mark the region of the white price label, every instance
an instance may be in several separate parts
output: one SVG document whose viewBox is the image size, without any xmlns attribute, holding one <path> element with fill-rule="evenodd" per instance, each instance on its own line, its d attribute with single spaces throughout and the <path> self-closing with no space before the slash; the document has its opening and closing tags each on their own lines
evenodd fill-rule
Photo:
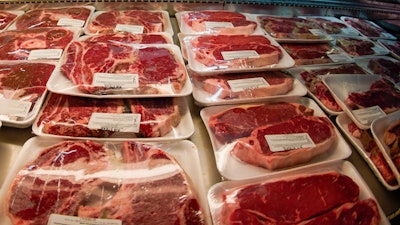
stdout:
<svg viewBox="0 0 400 225">
<path fill-rule="evenodd" d="M 319 29 L 309 29 L 309 30 L 313 35 L 318 36 L 326 36 L 326 35 L 323 30 Z"/>
<path fill-rule="evenodd" d="M 374 120 L 381 117 L 385 116 L 387 114 L 378 106 L 373 106 L 367 108 L 354 110 L 352 111 L 357 120 L 361 122 L 360 123 L 367 125 L 371 123 Z"/>
<path fill-rule="evenodd" d="M 234 28 L 233 24 L 230 22 L 218 22 L 209 21 L 205 22 L 206 31 L 207 30 L 215 28 Z"/>
<path fill-rule="evenodd" d="M 36 50 L 31 50 L 29 54 L 28 60 L 49 59 L 60 59 L 62 55 L 63 50 L 61 49 L 38 49 Z"/>
<path fill-rule="evenodd" d="M 349 62 L 353 61 L 351 57 L 350 57 L 346 54 L 338 53 L 340 54 L 328 54 L 328 57 L 334 62 Z"/>
<path fill-rule="evenodd" d="M 233 92 L 237 92 L 242 91 L 249 90 L 257 88 L 266 87 L 270 86 L 270 85 L 264 78 L 258 77 L 260 78 L 248 78 L 233 80 L 229 80 L 227 81 Z"/>
<path fill-rule="evenodd" d="M 136 34 L 140 34 L 144 32 L 144 26 L 136 25 L 121 24 L 117 24 L 115 28 L 115 31 L 119 31 L 128 32 Z"/>
<path fill-rule="evenodd" d="M 139 132 L 141 116 L 140 114 L 132 114 L 128 113 L 124 114 L 110 113 L 92 113 L 92 114 L 89 120 L 88 127 L 91 129 L 97 129 L 113 131 L 118 132 L 132 132 L 137 133 Z"/>
<path fill-rule="evenodd" d="M 0 115 L 4 115 L 22 117 L 26 117 L 28 114 L 32 104 L 31 102 L 15 100 L 5 99 L 0 99 Z"/>
<path fill-rule="evenodd" d="M 73 216 L 69 216 L 57 214 L 51 214 L 48 221 L 47 225 L 122 225 L 122 221 L 121 220 L 111 219 L 106 219 L 90 218 L 86 218 Z"/>
<path fill-rule="evenodd" d="M 227 51 L 221 52 L 222 56 L 223 56 L 224 60 L 229 60 L 243 58 L 259 58 L 259 57 L 258 53 L 254 50 L 243 50 L 239 51 Z"/>
<path fill-rule="evenodd" d="M 60 18 L 57 23 L 57 26 L 62 26 L 79 27 L 83 27 L 85 23 L 85 21 L 84 20 L 69 18 Z"/>
<path fill-rule="evenodd" d="M 128 89 L 137 88 L 139 87 L 138 74 L 120 74 L 100 73 L 95 73 L 94 76 L 93 80 L 92 85 L 97 86 L 106 87 L 112 89 Z"/>
<path fill-rule="evenodd" d="M 293 134 L 283 134 L 269 135 L 265 135 L 266 140 L 272 152 L 276 152 L 289 150 L 303 148 L 315 147 L 315 144 L 310 137 L 308 133 L 295 133 Z"/>
</svg>

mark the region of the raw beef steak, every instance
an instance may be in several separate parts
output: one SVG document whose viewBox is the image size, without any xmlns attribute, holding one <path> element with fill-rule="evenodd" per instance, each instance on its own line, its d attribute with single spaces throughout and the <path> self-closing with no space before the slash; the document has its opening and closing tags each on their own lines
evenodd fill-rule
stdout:
<svg viewBox="0 0 400 225">
<path fill-rule="evenodd" d="M 331 74 L 367 74 L 362 68 L 355 64 L 341 64 L 343 65 L 328 67 L 330 68 L 317 68 L 307 69 L 299 74 L 303 79 L 307 88 L 326 108 L 335 112 L 339 112 L 343 110 L 341 108 L 334 98 L 329 90 L 326 86 L 322 81 L 320 76 Z"/>
<path fill-rule="evenodd" d="M 347 209 L 349 204 L 359 205 L 362 207 L 354 207 L 353 215 L 357 218 L 368 218 L 372 217 L 379 222 L 380 218 L 376 203 L 369 203 L 375 200 L 359 200 L 359 186 L 348 176 L 333 171 L 317 174 L 304 174 L 269 182 L 251 184 L 231 189 L 222 195 L 223 203 L 221 213 L 220 224 L 257 224 L 261 225 L 274 224 L 323 224 L 317 222 L 324 218 L 338 222 L 330 224 L 348 224 L 341 221 L 341 217 Z M 364 204 L 372 206 L 370 210 L 365 210 Z M 332 213 L 338 215 L 338 219 L 331 219 Z M 308 205 L 312 207 L 304 207 Z"/>
<path fill-rule="evenodd" d="M 372 23 L 373 22 L 364 19 L 358 18 L 345 17 L 343 20 L 348 24 L 359 31 L 359 32 L 368 37 L 380 37 L 381 35 L 381 33 L 387 33 L 386 31 Z"/>
<path fill-rule="evenodd" d="M 94 94 L 103 94 L 122 93 L 147 94 L 154 94 L 163 93 L 166 85 L 172 93 L 180 93 L 187 79 L 187 72 L 183 64 L 170 48 L 166 47 L 145 47 L 137 48 L 119 43 L 111 42 L 88 42 L 82 41 L 80 42 L 72 42 L 66 51 L 66 57 L 62 63 L 61 70 L 82 92 Z M 96 73 L 104 73 L 112 75 L 124 74 L 126 75 L 130 74 L 137 75 L 137 88 L 134 86 L 125 88 L 92 85 Z"/>
<path fill-rule="evenodd" d="M 294 60 L 296 66 L 303 65 L 323 64 L 328 63 L 334 62 L 329 58 L 329 54 L 334 54 L 338 52 L 337 50 L 330 45 L 325 43 L 319 44 L 298 44 L 286 43 L 281 45 L 286 51 Z"/>
<path fill-rule="evenodd" d="M 400 91 L 393 83 L 389 81 L 384 79 L 380 79 L 372 84 L 371 85 L 369 90 L 364 92 L 351 92 L 345 100 L 344 103 L 351 109 L 357 109 L 366 108 L 374 106 L 379 106 L 384 112 L 389 113 L 396 111 L 400 109 Z"/>
<path fill-rule="evenodd" d="M 306 19 L 301 18 L 289 17 L 264 16 L 258 16 L 257 18 L 261 25 L 265 30 L 268 34 L 275 38 L 280 39 L 320 39 L 321 37 L 316 35 L 311 32 L 312 29 L 321 29 L 316 23 Z"/>
<path fill-rule="evenodd" d="M 142 34 L 134 34 L 126 32 L 117 32 L 115 33 L 105 34 L 101 34 L 88 37 L 90 38 L 85 39 L 85 41 L 92 42 L 113 42 L 127 44 L 170 44 L 169 41 L 164 35 L 160 34 L 150 34 L 146 33 Z"/>
<path fill-rule="evenodd" d="M 257 128 L 251 133 L 249 137 L 240 138 L 235 141 L 230 153 L 243 162 L 273 170 L 292 166 L 307 162 L 316 156 L 328 151 L 334 143 L 336 139 L 336 133 L 334 128 L 329 119 L 325 117 L 307 116 L 298 116 L 286 121 L 270 125 L 261 126 Z M 311 139 L 315 146 L 311 147 L 296 146 L 292 149 L 279 151 L 273 151 L 266 139 L 265 135 L 290 134 L 298 134 L 300 133 L 307 133 Z"/>
<path fill-rule="evenodd" d="M 6 205 L 8 216 L 14 224 L 42 225 L 47 223 L 50 213 L 91 218 L 106 218 L 119 220 L 124 224 L 177 224 L 181 225 L 190 224 L 199 225 L 204 224 L 204 215 L 198 201 L 197 193 L 192 187 L 190 179 L 175 159 L 164 150 L 154 145 L 150 145 L 133 142 L 113 143 L 102 144 L 90 141 L 65 141 L 42 150 L 41 154 L 32 162 L 26 164 L 19 172 L 11 185 Z"/>
<path fill-rule="evenodd" d="M 341 48 L 347 53 L 352 56 L 357 57 L 357 56 L 374 55 L 375 53 L 375 49 L 374 51 L 375 44 L 368 39 L 364 39 L 349 37 L 338 37 L 336 40 L 336 45 Z"/>
<path fill-rule="evenodd" d="M 17 16 L 16 14 L 5 11 L 1 10 L 3 11 L 0 11 L 0 30 L 3 30 L 9 26 L 14 20 Z"/>
<path fill-rule="evenodd" d="M 280 48 L 272 44 L 268 38 L 262 35 L 205 35 L 201 36 L 190 38 L 190 43 L 187 47 L 187 52 L 192 52 L 194 60 L 208 67 L 217 66 L 224 66 L 236 68 L 245 68 L 260 67 L 275 64 L 277 64 L 282 56 L 282 52 Z M 241 52 L 243 51 L 249 51 L 254 52 L 255 57 L 239 57 L 233 56 L 233 58 L 227 58 L 222 55 L 225 53 L 230 53 Z"/>
<path fill-rule="evenodd" d="M 165 17 L 164 19 L 164 14 L 160 11 L 134 10 L 127 10 L 123 11 L 107 11 L 101 12 L 90 20 L 88 28 L 89 33 L 113 33 L 118 24 L 130 25 L 139 26 L 143 27 L 143 33 L 165 32 L 166 30 L 167 21 Z"/>
<path fill-rule="evenodd" d="M 282 72 L 278 71 L 269 71 L 267 72 L 256 72 L 248 73 L 228 74 L 209 76 L 192 76 L 193 80 L 198 83 L 200 88 L 212 95 L 221 99 L 249 98 L 270 96 L 283 95 L 292 90 L 293 86 L 293 78 Z M 258 81 L 251 81 L 256 80 Z"/>
<path fill-rule="evenodd" d="M 63 49 L 72 41 L 74 37 L 74 33 L 72 31 L 65 28 L 60 27 L 58 28 L 37 28 L 18 31 L 20 30 L 5 31 L 0 34 L 0 60 L 24 60 L 28 59 L 31 50 L 42 49 Z"/>
<path fill-rule="evenodd" d="M 347 25 L 341 22 L 339 22 L 323 18 L 315 17 L 316 18 L 311 17 L 307 18 L 307 19 L 318 24 L 327 34 L 341 34 L 343 31 L 344 30 L 348 28 Z"/>
<path fill-rule="evenodd" d="M 31 107 L 32 109 L 36 101 L 42 96 L 46 89 L 46 84 L 48 80 L 53 72 L 56 66 L 53 64 L 23 62 L 25 63 L 0 63 L 0 93 L 4 98 L 18 100 L 29 101 L 33 103 Z"/>
<path fill-rule="evenodd" d="M 236 12 L 227 11 L 219 10 L 203 10 L 201 11 L 195 11 L 184 13 L 181 18 L 182 27 L 186 26 L 191 29 L 195 32 L 203 32 L 223 34 L 252 34 L 257 26 L 257 22 L 247 20 L 246 16 L 240 13 Z M 216 26 L 210 26 L 210 24 L 216 23 Z M 226 26 L 221 25 L 226 23 Z"/>
<path fill-rule="evenodd" d="M 391 80 L 395 83 L 399 83 L 400 81 L 400 61 L 396 61 L 388 59 L 382 58 L 371 58 L 368 62 L 368 68 L 370 68 L 374 74 L 378 74 L 386 78 Z"/>
<path fill-rule="evenodd" d="M 215 137 L 219 142 L 224 143 L 231 142 L 236 139 L 249 136 L 253 130 L 258 127 L 270 124 L 278 123 L 289 119 L 299 115 L 312 115 L 314 111 L 304 105 L 296 103 L 289 103 L 282 102 L 278 103 L 274 103 L 253 105 L 244 105 L 230 108 L 226 110 L 211 116 L 208 121 L 208 124 Z"/>
<path fill-rule="evenodd" d="M 58 24 L 59 20 L 63 18 L 68 19 L 72 19 L 79 20 L 83 21 L 83 25 L 85 23 L 91 14 L 92 11 L 86 7 L 63 7 L 61 8 L 41 8 L 33 9 L 25 13 L 18 18 L 15 23 L 16 29 L 21 30 L 40 27 L 55 27 L 59 26 Z"/>
</svg>

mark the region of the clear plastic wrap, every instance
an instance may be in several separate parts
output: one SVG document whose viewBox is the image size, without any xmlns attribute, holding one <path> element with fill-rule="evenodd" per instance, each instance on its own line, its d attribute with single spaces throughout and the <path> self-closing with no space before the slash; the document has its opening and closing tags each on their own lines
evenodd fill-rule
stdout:
<svg viewBox="0 0 400 225">
<path fill-rule="evenodd" d="M 149 139 L 154 141 L 184 139 L 190 137 L 194 131 L 193 123 L 186 102 L 184 98 L 158 98 L 112 99 L 99 99 L 62 95 L 51 93 L 44 105 L 32 128 L 35 134 L 42 136 L 64 137 L 77 138 L 88 138 L 88 137 L 101 139 L 108 138 L 114 140 L 128 139 L 130 140 Z"/>
<path fill-rule="evenodd" d="M 50 216 L 57 221 L 64 216 L 73 216 L 74 220 L 81 222 L 87 218 L 110 219 L 125 224 L 157 224 L 173 222 L 175 224 L 207 224 L 208 216 L 207 205 L 196 146 L 188 141 L 182 141 L 171 143 L 151 143 L 124 141 L 113 142 L 82 140 L 78 141 L 58 139 L 43 139 L 36 137 L 28 140 L 21 151 L 3 186 L 1 194 L 0 222 L 5 225 L 18 223 L 31 224 L 46 224 Z M 32 179 L 36 180 L 32 186 Z"/>
<path fill-rule="evenodd" d="M 2 121 L 4 125 L 14 127 L 27 127 L 31 125 L 36 117 L 41 107 L 47 92 L 46 87 L 46 83 L 58 66 L 56 63 L 45 63 L 29 61 L 2 61 L 0 64 L 0 121 Z"/>
<path fill-rule="evenodd" d="M 181 33 L 190 34 L 218 34 L 231 35 L 238 34 L 249 35 L 257 33 L 261 34 L 263 32 L 258 28 L 258 24 L 253 20 L 251 15 L 249 14 L 224 10 L 200 10 L 198 11 L 184 11 L 176 13 L 176 16 Z"/>
<path fill-rule="evenodd" d="M 112 33 L 116 31 L 122 31 L 134 33 L 157 33 L 164 32 L 168 33 L 172 35 L 174 34 L 170 20 L 169 15 L 167 11 L 159 10 L 112 10 L 108 11 L 98 11 L 90 18 L 89 25 L 85 29 L 85 34 L 91 34 Z"/>
<path fill-rule="evenodd" d="M 246 162 L 239 159 L 238 154 L 234 154 L 233 150 L 241 147 L 243 142 L 254 136 L 258 132 L 265 128 L 272 129 L 271 127 L 284 125 L 269 134 L 282 134 L 287 127 L 290 127 L 290 120 L 314 119 L 326 121 L 322 123 L 324 128 L 332 127 L 326 116 L 316 103 L 310 99 L 306 98 L 298 98 L 297 100 L 287 101 L 277 101 L 265 103 L 258 103 L 238 105 L 214 106 L 207 107 L 201 110 L 200 114 L 210 137 L 216 160 L 217 168 L 223 177 L 227 179 L 234 180 L 253 178 L 277 173 L 323 162 L 329 162 L 347 158 L 351 153 L 351 149 L 335 128 L 330 138 L 325 139 L 327 144 L 320 148 L 327 150 L 315 155 L 311 155 L 319 150 L 309 152 L 307 149 L 304 154 L 298 157 L 294 157 L 299 151 L 293 153 L 289 151 L 260 154 L 256 149 L 249 151 L 245 157 L 249 157 L 255 160 L 260 160 L 261 156 L 255 156 L 259 154 L 269 159 L 260 161 L 269 163 L 270 169 L 255 162 Z M 267 149 L 264 145 L 260 149 Z M 287 161 L 281 159 L 287 157 Z M 330 145 L 329 149 L 324 148 Z M 242 173 L 237 173 L 238 169 Z"/>
<path fill-rule="evenodd" d="M 269 15 L 255 15 L 256 19 L 260 24 L 264 31 L 276 40 L 281 43 L 286 42 L 306 43 L 325 42 L 329 42 L 332 38 L 316 23 L 310 20 L 304 18 L 294 17 L 275 16 Z"/>
<path fill-rule="evenodd" d="M 14 24 L 11 25 L 9 29 L 23 30 L 28 29 L 42 27 L 65 27 L 84 28 L 87 24 L 88 20 L 96 9 L 92 6 L 63 6 L 65 7 L 45 8 L 37 8 L 29 10 L 19 17 L 17 19 Z"/>
<path fill-rule="evenodd" d="M 209 75 L 219 73 L 248 72 L 266 70 L 274 70 L 285 69 L 293 66 L 295 61 L 283 50 L 281 46 L 270 37 L 263 35 L 202 35 L 196 36 L 186 36 L 184 39 L 188 61 L 189 68 L 199 74 L 204 75 Z"/>
<path fill-rule="evenodd" d="M 65 51 L 61 61 L 60 72 L 49 81 L 48 86 L 49 90 L 58 93 L 78 96 L 107 98 L 124 97 L 152 97 L 185 96 L 191 94 L 192 88 L 185 66 L 178 47 L 170 44 L 156 45 L 129 45 L 116 42 L 95 42 L 77 41 L 72 43 Z"/>
<path fill-rule="evenodd" d="M 344 21 L 352 27 L 359 31 L 363 36 L 374 39 L 382 38 L 387 39 L 391 39 L 396 40 L 396 37 L 388 32 L 378 25 L 371 21 L 367 19 L 353 17 L 345 16 L 341 16 L 340 19 Z"/>
<path fill-rule="evenodd" d="M 351 63 L 355 61 L 353 59 L 339 48 L 328 43 L 282 43 L 281 45 L 286 52 L 292 57 L 295 62 L 295 66 L 310 65 L 332 64 L 347 63 Z"/>
<path fill-rule="evenodd" d="M 352 57 L 357 57 L 379 55 L 385 55 L 389 54 L 389 51 L 385 48 L 375 42 L 374 42 L 367 38 L 363 37 L 351 37 L 339 36 L 341 37 L 336 37 L 334 41 L 335 45 L 340 48 Z"/>
<path fill-rule="evenodd" d="M 144 33 L 138 34 L 127 32 L 120 31 L 122 32 L 106 33 L 107 34 L 88 35 L 80 36 L 79 40 L 85 41 L 96 42 L 114 42 L 126 44 L 173 44 L 172 34 L 166 33 Z"/>
<path fill-rule="evenodd" d="M 4 30 L 8 29 L 9 26 L 16 20 L 18 16 L 23 14 L 24 12 L 25 11 L 20 11 L 4 10 L 0 10 L 0 15 L 1 19 L 0 24 L 0 31 L 4 31 Z"/>
<path fill-rule="evenodd" d="M 368 74 L 363 68 L 354 63 L 350 63 L 346 64 L 332 65 L 306 66 L 292 68 L 287 71 L 291 74 L 306 86 L 309 94 L 321 107 L 322 109 L 330 115 L 338 115 L 342 110 L 324 83 L 322 82 L 321 77 L 322 76 L 330 74 Z"/>
<path fill-rule="evenodd" d="M 313 22 L 317 23 L 328 35 L 333 36 L 341 35 L 346 36 L 359 36 L 360 34 L 358 31 L 338 18 L 330 16 L 303 16 L 305 17 L 301 17 Z"/>
<path fill-rule="evenodd" d="M 62 27 L 50 28 L 44 27 L 46 28 L 34 28 L 20 31 L 18 30 L 8 30 L 0 33 L 0 60 L 58 60 L 60 59 L 64 48 L 71 42 L 79 36 L 79 30 L 71 28 L 71 29 Z"/>
<path fill-rule="evenodd" d="M 393 57 L 399 60 L 400 60 L 400 42 L 395 40 L 391 40 L 380 39 L 379 38 L 377 42 L 386 48 L 390 53 Z"/>
<path fill-rule="evenodd" d="M 400 77 L 399 73 L 400 69 L 400 61 L 392 57 L 388 56 L 367 56 L 363 57 L 357 58 L 355 60 L 356 64 L 363 68 L 366 71 L 371 74 L 375 74 L 380 75 L 386 79 L 391 80 L 393 83 L 398 84 L 400 83 Z"/>
<path fill-rule="evenodd" d="M 221 225 L 231 223 L 239 223 L 248 224 L 252 219 L 266 221 L 273 223 L 291 223 L 296 224 L 304 222 L 304 225 L 310 219 L 310 224 L 321 224 L 321 219 L 326 222 L 342 224 L 341 218 L 347 221 L 354 220 L 371 220 L 369 224 L 389 225 L 390 224 L 371 190 L 353 165 L 345 161 L 338 161 L 329 164 L 317 165 L 275 175 L 248 180 L 234 181 L 226 181 L 218 183 L 211 187 L 208 193 L 208 199 L 214 225 Z M 347 207 L 355 203 L 358 207 L 354 211 Z M 344 205 L 343 211 L 337 206 Z M 320 209 L 325 213 L 318 213 Z"/>
</svg>

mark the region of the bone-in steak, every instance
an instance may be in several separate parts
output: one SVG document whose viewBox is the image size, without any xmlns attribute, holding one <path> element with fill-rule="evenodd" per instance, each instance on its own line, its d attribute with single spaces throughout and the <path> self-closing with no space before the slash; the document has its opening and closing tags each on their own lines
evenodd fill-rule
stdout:
<svg viewBox="0 0 400 225">
<path fill-rule="evenodd" d="M 130 93 L 141 94 L 153 94 L 162 93 L 162 88 L 158 89 L 157 85 L 170 85 L 170 89 L 175 93 L 179 93 L 182 89 L 187 78 L 187 73 L 183 64 L 170 48 L 164 47 L 147 47 L 137 48 L 119 43 L 109 42 L 86 42 L 74 42 L 68 47 L 65 61 L 61 67 L 62 72 L 82 91 L 88 93 L 97 94 L 119 92 L 115 88 L 111 87 L 97 85 L 93 85 L 93 80 L 96 73 L 104 73 L 117 76 L 120 74 L 137 74 L 138 87 L 127 88 Z"/>
<path fill-rule="evenodd" d="M 329 119 L 325 117 L 307 116 L 298 116 L 288 120 L 275 124 L 257 127 L 249 137 L 240 138 L 236 140 L 231 150 L 231 154 L 244 162 L 272 170 L 296 165 L 307 162 L 316 156 L 328 151 L 336 140 L 336 134 L 334 128 Z M 300 146 L 293 149 L 278 151 L 273 151 L 264 135 L 273 135 L 282 134 L 286 135 L 291 134 L 298 134 L 300 133 L 307 133 L 315 145 L 312 147 L 304 147 Z"/>
<path fill-rule="evenodd" d="M 281 122 L 299 115 L 312 115 L 314 111 L 310 108 L 298 103 L 291 103 L 279 102 L 281 103 L 276 103 L 253 105 L 247 105 L 233 107 L 211 116 L 208 121 L 208 125 L 218 141 L 224 143 L 230 142 L 238 138 L 249 136 L 254 129 L 261 126 Z"/>
</svg>

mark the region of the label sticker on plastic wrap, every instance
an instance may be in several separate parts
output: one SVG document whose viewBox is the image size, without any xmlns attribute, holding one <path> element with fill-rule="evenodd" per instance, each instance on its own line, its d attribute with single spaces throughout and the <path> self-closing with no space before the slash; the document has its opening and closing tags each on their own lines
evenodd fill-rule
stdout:
<svg viewBox="0 0 400 225">
<path fill-rule="evenodd" d="M 122 220 L 110 219 L 88 218 L 86 218 L 73 216 L 69 216 L 57 214 L 51 214 L 48 221 L 47 225 L 122 225 Z"/>
<path fill-rule="evenodd" d="M 315 144 L 310 137 L 308 133 L 295 133 L 293 134 L 286 134 L 266 135 L 264 136 L 272 152 L 277 152 L 295 149 L 315 147 Z"/>
<path fill-rule="evenodd" d="M 57 23 L 57 26 L 61 26 L 78 27 L 83 27 L 85 23 L 85 21 L 84 20 L 68 18 L 60 18 Z"/>
<path fill-rule="evenodd" d="M 222 56 L 223 56 L 224 60 L 229 60 L 243 58 L 259 58 L 259 57 L 258 53 L 254 50 L 243 50 L 239 51 L 227 51 L 221 52 Z"/>
<path fill-rule="evenodd" d="M 140 34 L 144 32 L 144 26 L 136 25 L 121 24 L 117 24 L 115 28 L 115 31 L 119 31 L 128 32 L 136 34 Z"/>
<path fill-rule="evenodd" d="M 381 117 L 385 116 L 387 114 L 378 106 L 374 106 L 366 108 L 354 110 L 352 111 L 355 117 L 358 121 L 363 124 L 369 124 L 374 120 Z"/>
<path fill-rule="evenodd" d="M 263 78 L 259 77 L 257 78 L 248 78 L 233 80 L 229 80 L 227 81 L 233 92 L 236 92 L 250 90 L 252 89 L 266 87 L 270 86 L 270 84 Z"/>
<path fill-rule="evenodd" d="M 29 55 L 28 60 L 49 59 L 60 59 L 62 55 L 63 50 L 61 49 L 38 49 L 36 50 L 31 50 Z"/>
<path fill-rule="evenodd" d="M 325 32 L 323 30 L 319 29 L 309 29 L 309 30 L 313 35 L 318 36 L 326 36 Z"/>
<path fill-rule="evenodd" d="M 354 60 L 346 54 L 344 53 L 340 53 L 338 54 L 328 54 L 328 57 L 334 62 L 350 62 Z"/>
<path fill-rule="evenodd" d="M 233 24 L 230 22 L 217 22 L 207 21 L 209 22 L 205 22 L 206 31 L 207 30 L 215 28 L 234 28 Z"/>
<path fill-rule="evenodd" d="M 141 116 L 140 114 L 136 114 L 126 113 L 122 114 L 112 113 L 92 113 L 92 114 L 89 120 L 88 127 L 91 129 L 97 129 L 113 131 L 118 132 L 132 132 L 137 133 L 139 132 Z"/>
<path fill-rule="evenodd" d="M 5 99 L 0 99 L 0 115 L 5 115 L 21 117 L 26 117 L 28 114 L 32 104 L 32 102 L 15 100 Z"/>
<path fill-rule="evenodd" d="M 95 73 L 94 76 L 93 81 L 91 85 L 104 87 L 112 89 L 119 89 L 138 88 L 139 86 L 138 74 L 121 74 L 101 73 Z"/>
</svg>

